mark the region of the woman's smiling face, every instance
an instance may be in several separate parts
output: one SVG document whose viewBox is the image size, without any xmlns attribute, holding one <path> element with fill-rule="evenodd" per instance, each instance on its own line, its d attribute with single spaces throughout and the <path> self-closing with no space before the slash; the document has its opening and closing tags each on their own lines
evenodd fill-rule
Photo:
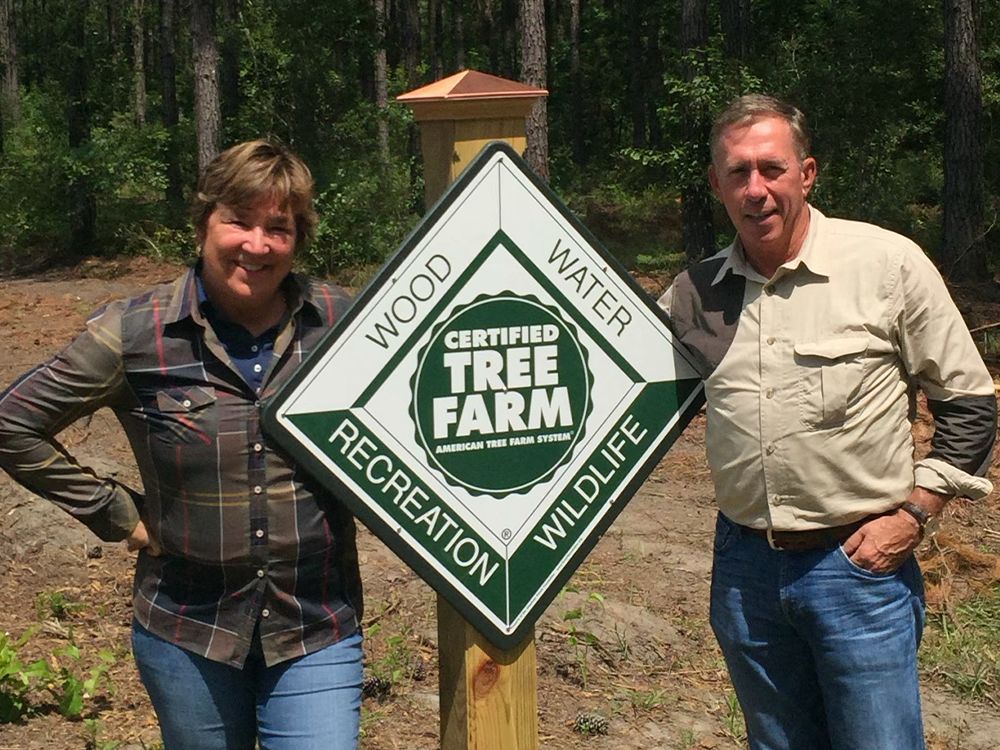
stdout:
<svg viewBox="0 0 1000 750">
<path fill-rule="evenodd" d="M 209 298 L 233 321 L 253 330 L 259 321 L 269 317 L 275 306 L 283 303 L 280 288 L 282 282 L 291 270 L 296 240 L 295 220 L 289 208 L 282 209 L 274 198 L 260 202 L 248 209 L 219 204 L 208 217 L 201 250 L 202 262 L 202 279 Z"/>
</svg>

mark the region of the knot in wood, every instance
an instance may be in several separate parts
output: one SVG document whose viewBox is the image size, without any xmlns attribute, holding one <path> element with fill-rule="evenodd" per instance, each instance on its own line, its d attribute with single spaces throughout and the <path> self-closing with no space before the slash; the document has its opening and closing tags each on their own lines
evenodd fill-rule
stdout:
<svg viewBox="0 0 1000 750">
<path fill-rule="evenodd" d="M 478 668 L 475 675 L 473 687 L 474 697 L 480 698 L 489 692 L 498 681 L 500 674 L 500 667 L 496 662 L 491 659 L 487 659 Z"/>
</svg>

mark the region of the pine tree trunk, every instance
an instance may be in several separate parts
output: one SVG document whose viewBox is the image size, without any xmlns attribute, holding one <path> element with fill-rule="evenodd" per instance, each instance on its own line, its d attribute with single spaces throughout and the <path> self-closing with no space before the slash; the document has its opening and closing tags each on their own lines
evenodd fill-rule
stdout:
<svg viewBox="0 0 1000 750">
<path fill-rule="evenodd" d="M 398 20 L 400 40 L 402 48 L 403 63 L 407 74 L 408 88 L 415 88 L 419 83 L 420 47 L 419 4 L 417 0 L 400 0 L 398 10 Z"/>
<path fill-rule="evenodd" d="M 141 126 L 146 124 L 147 104 L 145 70 L 144 6 L 144 0 L 132 0 L 132 41 L 133 63 L 133 112 L 136 124 Z"/>
<path fill-rule="evenodd" d="M 221 9 L 222 33 L 220 73 L 221 104 L 222 122 L 227 122 L 238 115 L 240 100 L 239 76 L 240 72 L 240 52 L 241 44 L 239 26 L 239 0 L 222 0 Z"/>
<path fill-rule="evenodd" d="M 519 22 L 521 61 L 521 81 L 534 87 L 545 88 L 547 59 L 544 4 L 543 0 L 520 0 L 519 11 Z M 547 181 L 549 177 L 548 166 L 547 114 L 545 97 L 538 97 L 527 119 L 526 126 L 527 145 L 525 156 L 528 163 L 538 176 Z"/>
<path fill-rule="evenodd" d="M 13 0 L 0 0 L 0 65 L 2 65 L 2 77 L 0 77 L 0 124 L 5 135 L 20 120 L 20 106 L 17 52 L 16 15 Z M 0 138 L 0 150 L 3 145 L 3 138 Z"/>
<path fill-rule="evenodd" d="M 86 16 L 88 0 L 70 0 L 67 7 L 71 40 L 72 59 L 66 83 L 68 144 L 72 152 L 79 153 L 89 141 L 90 125 L 87 91 Z M 69 252 L 73 258 L 80 258 L 93 252 L 96 220 L 96 203 L 89 178 L 83 170 L 74 170 L 67 180 L 69 204 Z"/>
<path fill-rule="evenodd" d="M 570 107 L 574 126 L 571 130 L 571 143 L 574 160 L 577 164 L 586 165 L 588 158 L 584 136 L 586 129 L 580 126 L 584 121 L 585 103 L 584 105 L 585 90 L 582 79 L 580 53 L 580 31 L 581 27 L 580 8 L 580 0 L 570 0 L 569 36 L 570 54 Z"/>
<path fill-rule="evenodd" d="M 454 46 L 455 71 L 457 71 L 465 69 L 465 42 L 464 25 L 463 6 L 464 0 L 451 0 L 450 7 L 450 18 L 452 26 L 452 35 Z"/>
<path fill-rule="evenodd" d="M 431 68 L 431 74 L 432 80 L 438 80 L 444 76 L 443 53 L 443 23 L 442 0 L 428 0 L 427 4 L 428 14 L 428 55 Z"/>
<path fill-rule="evenodd" d="M 191 29 L 194 79 L 194 104 L 198 151 L 198 167 L 200 173 L 220 151 L 221 135 L 221 117 L 219 71 L 220 56 L 217 42 L 215 37 L 214 0 L 191 0 Z"/>
<path fill-rule="evenodd" d="M 707 182 L 707 169 L 709 165 L 709 151 L 708 144 L 710 125 L 708 115 L 687 106 L 683 119 L 683 127 L 686 141 L 693 146 L 699 168 L 697 180 L 682 187 L 682 241 L 685 252 L 690 261 L 698 260 L 714 250 L 715 239 L 714 233 L 712 197 Z M 681 0 L 681 50 L 686 54 L 705 47 L 708 41 L 708 13 L 707 0 Z M 685 79 L 690 83 L 699 71 L 698 65 L 690 64 L 685 68 Z"/>
<path fill-rule="evenodd" d="M 380 163 L 384 171 L 387 167 L 389 162 L 389 137 L 387 116 L 388 110 L 386 31 L 386 0 L 373 0 L 375 27 L 374 82 L 377 125 L 377 143 Z"/>
<path fill-rule="evenodd" d="M 631 146 L 638 148 L 646 147 L 647 143 L 645 119 L 646 103 L 647 99 L 645 89 L 645 66 L 642 53 L 642 0 L 627 0 L 625 4 L 627 36 L 628 43 L 625 51 L 627 74 L 626 97 L 628 102 L 627 107 L 632 130 Z"/>
<path fill-rule="evenodd" d="M 720 0 L 720 12 L 725 52 L 728 57 L 743 61 L 747 60 L 750 54 L 752 38 L 751 7 L 751 0 Z"/>
<path fill-rule="evenodd" d="M 166 170 L 167 174 L 166 200 L 177 207 L 182 201 L 182 181 L 180 171 L 176 127 L 179 121 L 176 86 L 175 0 L 161 0 L 159 32 L 161 96 L 161 115 L 163 124 L 169 135 Z"/>
<path fill-rule="evenodd" d="M 955 280 L 969 281 L 987 279 L 984 227 L 984 156 L 982 78 L 977 31 L 977 9 L 975 0 L 944 0 L 945 28 L 945 91 L 944 188 L 943 192 L 944 230 L 941 264 L 946 275 Z"/>
</svg>

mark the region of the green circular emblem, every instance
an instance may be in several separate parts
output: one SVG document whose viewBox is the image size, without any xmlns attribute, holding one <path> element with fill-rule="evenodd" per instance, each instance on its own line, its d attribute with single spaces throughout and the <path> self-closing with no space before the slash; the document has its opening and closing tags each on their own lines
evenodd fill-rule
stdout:
<svg viewBox="0 0 1000 750">
<path fill-rule="evenodd" d="M 530 298 L 505 295 L 482 298 L 455 311 L 448 320 L 438 326 L 419 356 L 413 386 L 411 413 L 415 421 L 417 438 L 432 464 L 442 471 L 449 482 L 479 493 L 501 496 L 527 489 L 551 476 L 568 458 L 584 431 L 584 421 L 591 408 L 592 377 L 587 366 L 586 355 L 573 327 L 562 319 L 558 311 Z"/>
</svg>

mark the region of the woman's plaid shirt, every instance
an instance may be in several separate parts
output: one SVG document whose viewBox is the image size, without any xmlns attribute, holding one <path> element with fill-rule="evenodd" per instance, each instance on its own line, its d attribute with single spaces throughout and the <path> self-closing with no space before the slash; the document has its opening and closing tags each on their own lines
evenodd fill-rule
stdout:
<svg viewBox="0 0 1000 750">
<path fill-rule="evenodd" d="M 261 392 L 255 393 L 240 375 L 198 307 L 194 269 L 171 284 L 160 285 L 137 297 L 109 305 L 89 319 L 86 331 L 49 361 L 22 376 L 0 396 L 0 465 L 22 484 L 72 514 L 104 540 L 124 540 L 141 517 L 164 550 L 162 555 L 139 554 L 134 587 L 134 613 L 139 622 L 157 635 L 212 660 L 242 667 L 258 622 L 264 655 L 269 665 L 321 648 L 357 631 L 362 605 L 353 519 L 342 504 L 316 484 L 261 432 L 260 403 L 282 384 L 350 303 L 343 290 L 291 275 L 284 286 L 292 316 L 279 332 Z M 70 423 L 104 406 L 111 408 L 124 428 L 142 475 L 143 494 L 79 465 L 54 438 Z"/>
</svg>

